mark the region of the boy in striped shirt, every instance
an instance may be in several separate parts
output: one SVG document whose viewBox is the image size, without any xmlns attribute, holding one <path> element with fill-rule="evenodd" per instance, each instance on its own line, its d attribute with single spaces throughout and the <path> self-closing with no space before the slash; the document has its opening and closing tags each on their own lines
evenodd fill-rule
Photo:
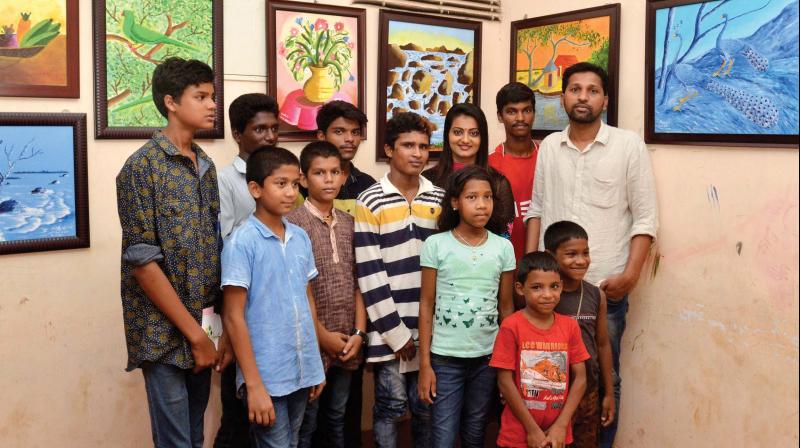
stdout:
<svg viewBox="0 0 800 448">
<path fill-rule="evenodd" d="M 387 122 L 384 149 L 389 161 L 390 171 L 378 182 L 363 192 L 356 201 L 355 232 L 356 270 L 368 316 L 368 330 L 367 362 L 373 364 L 375 395 L 373 431 L 377 447 L 396 447 L 397 420 L 404 415 L 408 406 L 412 413 L 412 434 L 415 447 L 425 448 L 430 446 L 430 408 L 417 396 L 417 374 L 419 363 L 417 355 L 420 272 L 419 256 L 424 239 L 435 232 L 444 192 L 420 175 L 427 162 L 431 129 L 430 123 L 414 112 L 398 113 Z"/>
</svg>

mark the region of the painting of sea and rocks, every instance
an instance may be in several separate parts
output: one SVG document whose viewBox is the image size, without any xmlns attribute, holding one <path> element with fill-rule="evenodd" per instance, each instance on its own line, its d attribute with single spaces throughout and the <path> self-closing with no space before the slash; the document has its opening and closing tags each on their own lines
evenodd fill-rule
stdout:
<svg viewBox="0 0 800 448">
<path fill-rule="evenodd" d="M 40 121 L 37 125 L 22 122 L 11 114 L 0 114 L 0 254 L 14 252 L 60 248 L 66 243 L 73 247 L 85 247 L 88 243 L 88 228 L 86 207 L 85 133 L 84 122 L 77 126 L 68 120 L 85 120 L 85 114 L 67 114 L 59 118 L 64 124 L 53 124 Z M 80 245 L 85 236 L 86 245 Z"/>
<path fill-rule="evenodd" d="M 27 1 L 0 1 L 0 85 L 0 95 L 7 96 L 63 97 L 77 98 L 79 94 L 78 81 L 78 0 L 31 0 Z"/>
<path fill-rule="evenodd" d="M 654 5 L 654 21 L 647 32 L 653 47 L 648 53 L 648 133 L 652 141 L 668 140 L 676 135 L 683 140 L 698 138 L 706 141 L 724 143 L 728 141 L 774 143 L 798 142 L 798 0 L 730 0 L 703 2 L 682 2 L 676 5 Z M 665 134 L 672 136 L 659 140 Z"/>
<path fill-rule="evenodd" d="M 434 127 L 431 143 L 431 155 L 435 157 L 442 149 L 444 120 L 447 113 L 453 105 L 461 103 L 479 104 L 480 68 L 480 23 L 476 22 L 444 19 L 419 15 L 390 13 L 381 11 L 381 34 L 384 44 L 381 56 L 382 83 L 379 98 L 379 111 L 386 111 L 385 119 L 390 120 L 394 114 L 408 111 L 417 113 L 430 121 Z M 384 120 L 379 120 L 379 135 L 383 135 L 382 128 L 385 124 Z M 380 146 L 377 153 L 378 159 L 386 158 Z"/>
<path fill-rule="evenodd" d="M 550 133 L 564 129 L 570 120 L 561 104 L 563 74 L 568 68 L 580 62 L 588 62 L 601 66 L 609 75 L 608 95 L 609 99 L 607 110 L 603 112 L 602 119 L 608 124 L 617 125 L 617 71 L 619 56 L 619 24 L 620 4 L 613 4 L 598 7 L 515 21 L 511 25 L 512 46 L 511 51 L 511 80 L 525 84 L 533 90 L 535 95 L 535 115 L 531 134 L 536 138 L 542 138 Z"/>
</svg>

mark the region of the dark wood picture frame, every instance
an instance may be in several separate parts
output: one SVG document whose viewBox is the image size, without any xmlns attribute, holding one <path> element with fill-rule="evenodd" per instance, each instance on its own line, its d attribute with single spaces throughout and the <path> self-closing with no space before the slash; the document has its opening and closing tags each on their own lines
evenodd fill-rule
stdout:
<svg viewBox="0 0 800 448">
<path fill-rule="evenodd" d="M 473 81 L 470 85 L 471 89 L 470 94 L 472 104 L 480 107 L 482 42 L 482 23 L 478 21 L 447 18 L 423 14 L 380 10 L 379 19 L 379 76 L 377 96 L 377 136 L 375 148 L 375 161 L 380 162 L 386 162 L 389 158 L 385 155 L 383 138 L 385 134 L 387 107 L 387 92 L 389 53 L 389 22 L 399 22 L 428 25 L 465 30 L 473 33 L 474 44 L 473 53 L 473 68 L 472 73 Z M 437 160 L 441 151 L 430 151 L 430 160 Z M 436 130 L 443 133 L 442 127 Z"/>
<path fill-rule="evenodd" d="M 520 31 L 528 29 L 601 17 L 610 17 L 608 38 L 609 42 L 608 53 L 608 74 L 609 78 L 608 91 L 608 104 L 606 112 L 606 123 L 616 127 L 618 118 L 618 88 L 620 29 L 620 13 L 621 7 L 619 3 L 615 3 L 601 6 L 515 21 L 511 22 L 510 33 L 510 65 L 509 78 L 510 82 L 517 81 L 517 36 Z M 553 132 L 557 132 L 561 129 L 553 129 L 537 128 L 537 120 L 535 119 L 531 133 L 533 138 L 541 139 Z M 560 90 L 551 96 L 560 96 Z M 541 117 L 541 113 L 537 113 L 537 117 Z M 559 77 L 561 71 L 559 66 Z M 561 108 L 560 103 L 557 107 Z"/>
<path fill-rule="evenodd" d="M 107 35 L 105 17 L 108 0 L 93 0 L 93 30 L 95 85 L 95 137 L 99 139 L 149 139 L 159 127 L 115 127 L 109 126 L 108 113 L 108 92 L 106 67 L 107 63 L 106 44 Z M 224 138 L 224 114 L 223 49 L 223 0 L 212 0 L 212 42 L 215 98 L 216 102 L 216 120 L 213 128 L 198 130 L 195 138 L 206 139 Z"/>
<path fill-rule="evenodd" d="M 267 68 L 267 93 L 277 99 L 278 89 L 277 83 L 278 53 L 277 47 L 278 43 L 276 24 L 276 14 L 281 11 L 345 17 L 356 20 L 356 53 L 357 57 L 356 70 L 357 93 L 358 97 L 355 106 L 366 114 L 366 54 L 365 50 L 366 42 L 366 9 L 340 6 L 325 5 L 317 3 L 305 3 L 281 0 L 267 0 L 266 16 Z M 286 122 L 282 111 L 279 116 L 280 126 L 280 140 L 285 141 L 310 141 L 316 139 L 316 130 L 305 130 Z M 366 140 L 366 127 L 362 132 L 362 138 Z M 279 98 L 279 106 L 283 109 L 283 103 Z"/>
<path fill-rule="evenodd" d="M 66 84 L 62 86 L 50 85 L 20 84 L 4 83 L 0 77 L 0 96 L 19 97 L 69 98 L 80 98 L 79 67 L 80 63 L 79 28 L 79 0 L 65 0 L 66 10 L 66 22 L 65 26 L 66 36 Z"/>
<path fill-rule="evenodd" d="M 23 126 L 27 127 L 48 126 L 69 126 L 73 128 L 73 138 L 71 143 L 73 152 L 75 215 L 75 225 L 76 231 L 74 236 L 38 238 L 26 240 L 0 241 L 0 255 L 28 252 L 46 251 L 66 249 L 85 248 L 90 246 L 88 188 L 87 151 L 86 114 L 54 113 L 0 113 L 0 130 L 4 126 Z M 5 151 L 8 147 L 2 144 L 2 138 L 0 138 L 0 146 Z M 13 179 L 9 176 L 5 181 Z"/>
<path fill-rule="evenodd" d="M 797 148 L 800 141 L 797 134 L 737 133 L 712 133 L 660 132 L 656 130 L 656 110 L 658 106 L 656 83 L 659 78 L 656 73 L 656 39 L 665 35 L 656 36 L 657 19 L 656 15 L 658 11 L 677 7 L 702 4 L 697 14 L 702 17 L 693 24 L 684 25 L 684 29 L 691 29 L 692 35 L 691 41 L 684 36 L 684 45 L 678 48 L 688 54 L 680 58 L 676 52 L 673 63 L 668 64 L 662 60 L 662 66 L 668 68 L 666 77 L 667 81 L 663 88 L 667 90 L 674 66 L 683 65 L 685 72 L 694 69 L 696 64 L 702 64 L 704 59 L 711 60 L 710 51 L 705 54 L 692 54 L 693 58 L 689 59 L 687 48 L 694 48 L 694 35 L 704 35 L 709 32 L 714 32 L 724 24 L 719 17 L 725 17 L 724 23 L 728 22 L 727 11 L 721 10 L 712 15 L 704 14 L 704 5 L 709 4 L 711 0 L 648 0 L 646 8 L 645 63 L 645 142 L 650 143 L 684 145 L 784 147 Z M 709 97 L 713 95 L 707 86 L 713 82 L 720 86 L 726 85 L 725 81 L 730 78 L 708 76 L 704 79 L 708 84 L 704 87 L 699 84 L 697 89 L 681 98 L 677 104 L 668 105 L 678 112 L 692 106 L 692 95 L 703 97 L 706 92 Z M 708 105 L 701 109 L 712 111 L 709 116 L 701 119 L 717 123 L 723 120 L 722 113 L 715 107 Z M 779 26 L 781 36 L 774 36 L 778 39 L 791 32 L 798 33 L 796 28 Z M 748 66 L 744 56 L 734 71 L 734 76 L 745 72 L 741 68 Z M 782 94 L 760 95 L 770 101 L 774 99 L 779 101 L 786 96 Z M 747 10 L 760 10 L 759 4 L 747 5 Z M 794 92 L 794 110 L 797 110 L 798 92 Z M 776 106 L 776 120 L 783 111 L 781 107 Z M 730 21 L 746 15 L 737 13 Z M 714 58 L 715 67 L 720 65 L 719 58 Z M 770 26 L 767 20 L 759 29 Z M 716 21 L 710 24 L 702 23 L 712 19 Z M 779 16 L 770 21 L 777 24 Z M 798 73 L 794 73 L 794 79 L 796 83 Z M 714 10 L 722 4 L 715 4 Z M 761 84 L 756 81 L 750 84 Z M 797 33 L 793 38 L 797 41 Z M 786 85 L 780 81 L 778 85 Z M 720 92 L 716 95 L 724 97 Z M 674 30 L 669 34 L 675 34 Z"/>
</svg>

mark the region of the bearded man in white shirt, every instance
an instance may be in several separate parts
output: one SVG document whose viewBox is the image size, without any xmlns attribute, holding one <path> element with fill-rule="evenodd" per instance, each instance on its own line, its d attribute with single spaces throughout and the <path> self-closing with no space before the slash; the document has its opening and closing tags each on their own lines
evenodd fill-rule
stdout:
<svg viewBox="0 0 800 448">
<path fill-rule="evenodd" d="M 576 222 L 585 228 L 589 235 L 591 263 L 585 276 L 586 280 L 599 286 L 608 296 L 607 320 L 613 360 L 616 403 L 619 417 L 620 390 L 619 361 L 621 340 L 625 327 L 625 318 L 628 308 L 628 295 L 635 286 L 658 227 L 658 215 L 654 182 L 649 154 L 643 141 L 637 134 L 607 125 L 600 119 L 608 104 L 608 76 L 604 69 L 589 63 L 578 63 L 565 70 L 562 80 L 562 104 L 569 118 L 569 127 L 545 138 L 541 144 L 534 178 L 533 199 L 526 216 L 528 252 L 538 250 L 543 233 L 550 224 L 564 220 Z M 601 447 L 611 447 L 617 430 L 618 417 L 612 424 L 604 428 L 601 437 Z"/>
</svg>

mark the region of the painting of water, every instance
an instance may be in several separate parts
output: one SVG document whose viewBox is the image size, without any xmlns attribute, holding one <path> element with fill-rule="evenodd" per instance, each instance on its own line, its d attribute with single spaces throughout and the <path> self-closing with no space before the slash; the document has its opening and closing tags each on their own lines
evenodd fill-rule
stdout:
<svg viewBox="0 0 800 448">
<path fill-rule="evenodd" d="M 65 244 L 80 243 L 86 230 L 86 242 L 88 246 L 88 224 L 86 220 L 85 115 L 50 114 L 0 114 L 0 253 L 19 252 L 21 247 L 33 250 L 46 250 L 51 242 L 58 246 Z M 37 121 L 36 115 L 60 119 L 61 123 L 44 120 Z M 80 127 L 75 123 L 76 117 L 84 117 Z"/>
</svg>

